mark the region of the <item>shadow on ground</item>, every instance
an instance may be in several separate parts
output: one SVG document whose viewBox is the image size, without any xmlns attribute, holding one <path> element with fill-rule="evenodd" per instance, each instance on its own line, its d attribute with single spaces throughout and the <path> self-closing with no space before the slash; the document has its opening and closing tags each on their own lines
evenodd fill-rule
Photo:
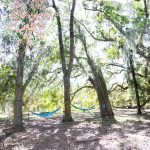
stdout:
<svg viewBox="0 0 150 150">
<path fill-rule="evenodd" d="M 5 150 L 9 150 L 13 149 L 18 150 L 18 149 L 29 150 L 88 150 L 109 150 L 116 149 L 114 150 L 130 149 L 135 150 L 133 149 L 145 150 L 150 149 L 150 144 L 148 144 L 150 140 L 150 119 L 149 121 L 150 116 L 148 113 L 141 116 L 137 116 L 132 112 L 127 114 L 122 112 L 120 116 L 118 111 L 115 119 L 111 119 L 107 118 L 103 120 L 99 118 L 99 113 L 84 114 L 78 115 L 80 114 L 74 114 L 75 121 L 68 123 L 61 123 L 61 117 L 54 117 L 50 119 L 46 119 L 32 120 L 26 128 L 26 132 L 18 133 L 13 135 L 6 139 L 1 142 L 0 149 Z"/>
</svg>

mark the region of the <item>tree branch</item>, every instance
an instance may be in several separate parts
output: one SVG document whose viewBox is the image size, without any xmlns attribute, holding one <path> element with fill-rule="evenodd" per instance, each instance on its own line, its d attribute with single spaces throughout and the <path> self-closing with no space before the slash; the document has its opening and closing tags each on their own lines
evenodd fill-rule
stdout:
<svg viewBox="0 0 150 150">
<path fill-rule="evenodd" d="M 115 64 L 111 63 L 106 65 L 110 66 L 109 65 L 118 67 L 126 69 L 124 68 L 127 68 L 123 66 L 123 65 L 115 63 L 117 64 Z"/>
<path fill-rule="evenodd" d="M 125 88 L 124 86 L 117 83 L 112 84 L 111 88 L 108 91 L 109 95 L 112 91 L 115 91 L 118 87 L 121 88 L 122 90 L 127 90 L 130 87 L 126 86 Z M 116 86 L 115 85 L 116 85 Z M 114 86 L 115 86 L 115 87 Z"/>
<path fill-rule="evenodd" d="M 74 95 L 72 96 L 72 100 L 73 100 L 76 94 L 80 91 L 85 88 L 89 88 L 93 89 L 93 86 L 84 86 L 82 87 L 81 87 L 78 89 L 73 93 L 70 95 Z"/>
<path fill-rule="evenodd" d="M 102 38 L 98 38 L 93 35 L 84 24 L 83 24 L 78 20 L 75 18 L 75 20 L 81 24 L 90 35 L 94 40 L 101 41 L 110 42 L 114 42 L 115 40 L 114 39 L 105 37 L 102 33 L 101 36 L 102 34 Z"/>
<path fill-rule="evenodd" d="M 28 78 L 25 82 L 23 86 L 23 90 L 24 92 L 26 88 L 32 79 L 36 72 L 38 68 L 40 60 L 41 60 L 41 55 L 38 59 L 37 63 L 34 64 L 33 68 L 32 68 L 30 73 L 28 74 Z"/>
<path fill-rule="evenodd" d="M 141 103 L 141 107 L 143 107 L 148 103 L 150 102 L 150 96 L 148 96 L 148 97 L 143 103 L 142 105 Z"/>
</svg>

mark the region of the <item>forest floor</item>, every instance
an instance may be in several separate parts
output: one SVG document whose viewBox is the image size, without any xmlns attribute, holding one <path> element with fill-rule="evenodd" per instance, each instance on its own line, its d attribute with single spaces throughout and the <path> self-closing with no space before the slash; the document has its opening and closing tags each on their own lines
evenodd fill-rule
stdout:
<svg viewBox="0 0 150 150">
<path fill-rule="evenodd" d="M 61 117 L 57 116 L 50 119 L 41 119 L 37 118 L 30 120 L 29 124 L 26 126 L 26 130 L 23 132 L 13 134 L 6 138 L 0 141 L 0 149 L 3 150 L 150 150 L 150 110 L 144 113 L 140 116 L 136 116 L 136 110 L 120 109 L 115 109 L 115 119 L 110 119 L 112 120 L 107 119 L 103 120 L 99 119 L 99 112 L 85 113 L 73 113 L 74 121 L 69 123 L 61 123 Z M 1 120 L 0 125 L 0 133 L 2 133 L 3 129 L 7 127 L 3 123 Z"/>
</svg>

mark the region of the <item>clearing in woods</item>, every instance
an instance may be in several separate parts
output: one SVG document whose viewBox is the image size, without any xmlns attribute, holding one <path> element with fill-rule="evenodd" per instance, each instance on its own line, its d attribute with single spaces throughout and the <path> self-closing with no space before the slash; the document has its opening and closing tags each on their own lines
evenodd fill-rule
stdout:
<svg viewBox="0 0 150 150">
<path fill-rule="evenodd" d="M 107 119 L 103 120 L 99 119 L 99 113 L 97 112 L 76 114 L 74 112 L 74 122 L 66 123 L 61 123 L 61 117 L 57 116 L 50 119 L 44 119 L 36 118 L 30 121 L 29 125 L 26 125 L 26 130 L 23 132 L 13 134 L 5 139 L 1 140 L 0 149 L 5 150 L 43 150 L 77 150 L 81 149 L 90 150 L 135 150 L 150 150 L 150 111 L 146 110 L 144 114 L 140 116 L 136 116 L 136 110 L 130 109 L 115 109 L 115 120 L 109 120 Z M 5 127 L 3 122 L 1 122 L 1 134 Z"/>
</svg>

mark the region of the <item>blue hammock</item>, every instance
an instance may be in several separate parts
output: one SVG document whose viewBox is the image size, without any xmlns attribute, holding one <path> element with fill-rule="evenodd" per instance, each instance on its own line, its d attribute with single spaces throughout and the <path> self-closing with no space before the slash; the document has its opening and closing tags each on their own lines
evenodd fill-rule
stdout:
<svg viewBox="0 0 150 150">
<path fill-rule="evenodd" d="M 46 117 L 49 118 L 53 115 L 58 111 L 61 109 L 59 108 L 57 108 L 57 109 L 51 112 L 39 113 L 32 112 L 32 114 L 42 117 Z"/>
<path fill-rule="evenodd" d="M 71 105 L 75 108 L 81 110 L 84 112 L 87 111 L 94 109 L 96 107 L 94 105 L 89 108 L 80 108 L 72 104 Z"/>
</svg>

